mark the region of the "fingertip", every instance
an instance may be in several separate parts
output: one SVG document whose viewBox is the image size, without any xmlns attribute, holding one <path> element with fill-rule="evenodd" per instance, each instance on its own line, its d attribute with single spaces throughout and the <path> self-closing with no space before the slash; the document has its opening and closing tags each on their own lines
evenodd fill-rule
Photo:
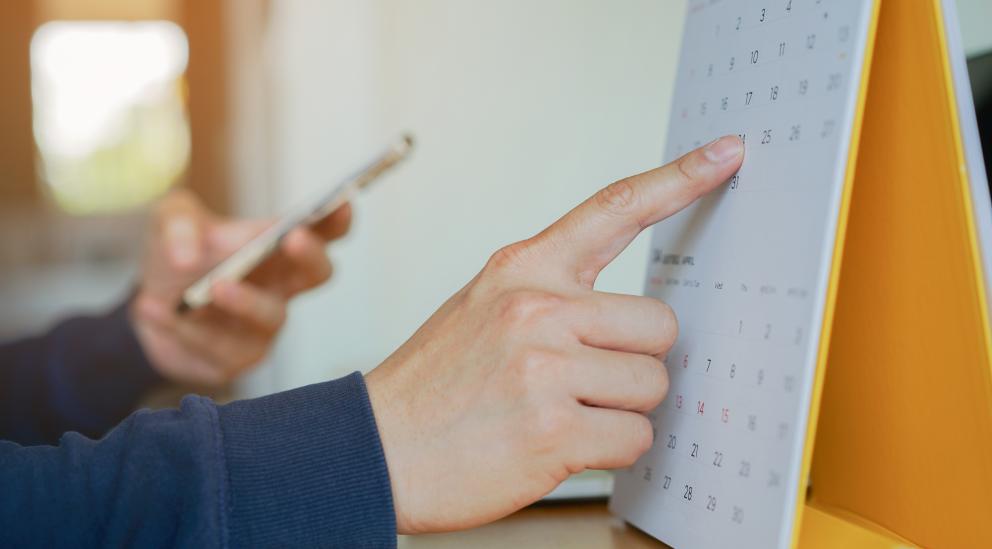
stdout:
<svg viewBox="0 0 992 549">
<path fill-rule="evenodd" d="M 670 388 L 670 379 L 667 366 L 662 360 L 658 359 L 657 373 L 659 377 L 658 387 L 658 397 L 654 406 L 650 409 L 653 409 L 662 403 L 667 398 Z"/>
<path fill-rule="evenodd" d="M 303 257 L 319 249 L 321 245 L 321 240 L 308 229 L 301 227 L 297 227 L 288 233 L 283 241 L 282 246 L 283 251 L 291 258 L 296 259 Z"/>
<path fill-rule="evenodd" d="M 353 209 L 351 203 L 347 202 L 332 214 L 332 219 L 336 220 L 339 224 L 343 224 L 347 225 L 350 222 L 353 215 Z"/>
<path fill-rule="evenodd" d="M 343 236 L 350 230 L 353 216 L 353 209 L 350 203 L 346 203 L 312 227 L 313 231 L 321 238 L 326 241 L 334 240 Z"/>
<path fill-rule="evenodd" d="M 737 135 L 728 135 L 711 141 L 711 142 L 684 155 L 671 164 L 678 183 L 679 206 L 673 210 L 678 211 L 693 201 L 727 182 L 741 167 L 744 157 L 744 144 Z M 668 167 L 662 167 L 662 173 Z"/>
<path fill-rule="evenodd" d="M 642 456 L 650 450 L 654 443 L 655 430 L 649 419 L 645 416 L 637 413 L 634 418 L 637 425 L 633 434 L 634 439 L 631 457 L 629 461 L 631 464 L 635 462 Z"/>
<path fill-rule="evenodd" d="M 738 135 L 727 135 L 714 140 L 702 148 L 703 154 L 711 163 L 721 166 L 737 164 L 739 167 L 744 155 L 744 144 Z"/>
</svg>

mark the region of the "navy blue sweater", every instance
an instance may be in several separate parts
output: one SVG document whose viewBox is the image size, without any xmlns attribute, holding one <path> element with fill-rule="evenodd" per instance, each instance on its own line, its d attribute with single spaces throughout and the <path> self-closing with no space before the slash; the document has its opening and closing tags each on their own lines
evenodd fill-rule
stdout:
<svg viewBox="0 0 992 549">
<path fill-rule="evenodd" d="M 204 397 L 187 396 L 178 410 L 129 412 L 147 389 L 161 381 L 146 361 L 122 308 L 104 317 L 69 320 L 45 335 L 0 346 L 0 547 L 395 547 L 396 531 L 388 473 L 371 406 L 361 374 L 256 399 L 219 406 Z"/>
</svg>

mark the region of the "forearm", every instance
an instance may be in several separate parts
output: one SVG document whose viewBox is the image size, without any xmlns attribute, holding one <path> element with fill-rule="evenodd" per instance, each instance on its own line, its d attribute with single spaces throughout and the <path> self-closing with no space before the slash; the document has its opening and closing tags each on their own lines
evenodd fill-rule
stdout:
<svg viewBox="0 0 992 549">
<path fill-rule="evenodd" d="M 66 431 L 77 431 L 89 437 L 99 437 L 131 413 L 149 389 L 162 381 L 149 365 L 131 327 L 125 306 L 121 306 L 105 316 L 75 318 L 62 322 L 46 334 L 0 346 L 0 438 L 24 444 L 52 444 Z"/>
<path fill-rule="evenodd" d="M 187 397 L 179 410 L 136 413 L 98 442 L 73 434 L 64 436 L 59 447 L 24 447 L 0 442 L 0 486 L 5 486 L 0 503 L 0 546 L 348 546 L 395 546 L 395 523 L 388 474 L 362 376 L 356 375 L 254 400 L 217 407 L 206 398 Z"/>
</svg>

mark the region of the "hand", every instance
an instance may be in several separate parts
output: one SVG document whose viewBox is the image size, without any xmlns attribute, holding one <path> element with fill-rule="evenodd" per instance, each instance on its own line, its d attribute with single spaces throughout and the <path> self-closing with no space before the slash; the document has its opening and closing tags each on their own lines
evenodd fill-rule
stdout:
<svg viewBox="0 0 992 549">
<path fill-rule="evenodd" d="M 327 242 L 347 234 L 350 223 L 350 208 L 346 205 L 314 227 L 294 229 L 283 241 L 280 248 L 243 282 L 217 284 L 212 290 L 213 303 L 203 309 L 180 315 L 175 312 L 182 292 L 213 266 L 270 225 L 272 221 L 240 221 L 221 218 L 209 213 L 189 191 L 177 191 L 166 196 L 155 214 L 138 294 L 131 304 L 131 316 L 140 342 L 153 367 L 165 378 L 175 382 L 214 386 L 228 382 L 264 358 L 285 321 L 287 301 L 299 293 L 321 284 L 331 276 L 332 268 L 324 249 Z"/>
<path fill-rule="evenodd" d="M 662 402 L 668 386 L 666 370 L 661 360 L 677 338 L 677 321 L 670 307 L 656 299 L 595 292 L 593 288 L 599 272 L 621 252 L 641 230 L 673 214 L 731 177 L 743 160 L 743 145 L 737 137 L 725 137 L 664 167 L 611 184 L 535 237 L 497 251 L 479 275 L 449 300 L 410 339 L 366 378 L 388 465 L 399 533 L 416 533 L 470 528 L 500 518 L 542 497 L 571 475 L 587 469 L 609 469 L 629 466 L 652 445 L 652 427 L 644 415 Z"/>
</svg>

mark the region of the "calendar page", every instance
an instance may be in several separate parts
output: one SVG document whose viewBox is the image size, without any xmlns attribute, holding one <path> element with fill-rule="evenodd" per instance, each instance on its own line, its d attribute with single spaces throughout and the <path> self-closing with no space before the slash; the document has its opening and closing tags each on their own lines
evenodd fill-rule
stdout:
<svg viewBox="0 0 992 549">
<path fill-rule="evenodd" d="M 723 134 L 739 134 L 746 143 L 745 165 L 723 188 L 654 228 L 646 292 L 671 304 L 680 319 L 680 338 L 666 359 L 672 384 L 666 402 L 649 415 L 655 429 L 654 447 L 631 468 L 617 472 L 612 511 L 675 548 L 786 547 L 790 544 L 798 498 L 807 481 L 800 477 L 823 318 L 873 3 L 869 0 L 694 0 L 689 2 L 665 158 L 669 161 Z"/>
</svg>

